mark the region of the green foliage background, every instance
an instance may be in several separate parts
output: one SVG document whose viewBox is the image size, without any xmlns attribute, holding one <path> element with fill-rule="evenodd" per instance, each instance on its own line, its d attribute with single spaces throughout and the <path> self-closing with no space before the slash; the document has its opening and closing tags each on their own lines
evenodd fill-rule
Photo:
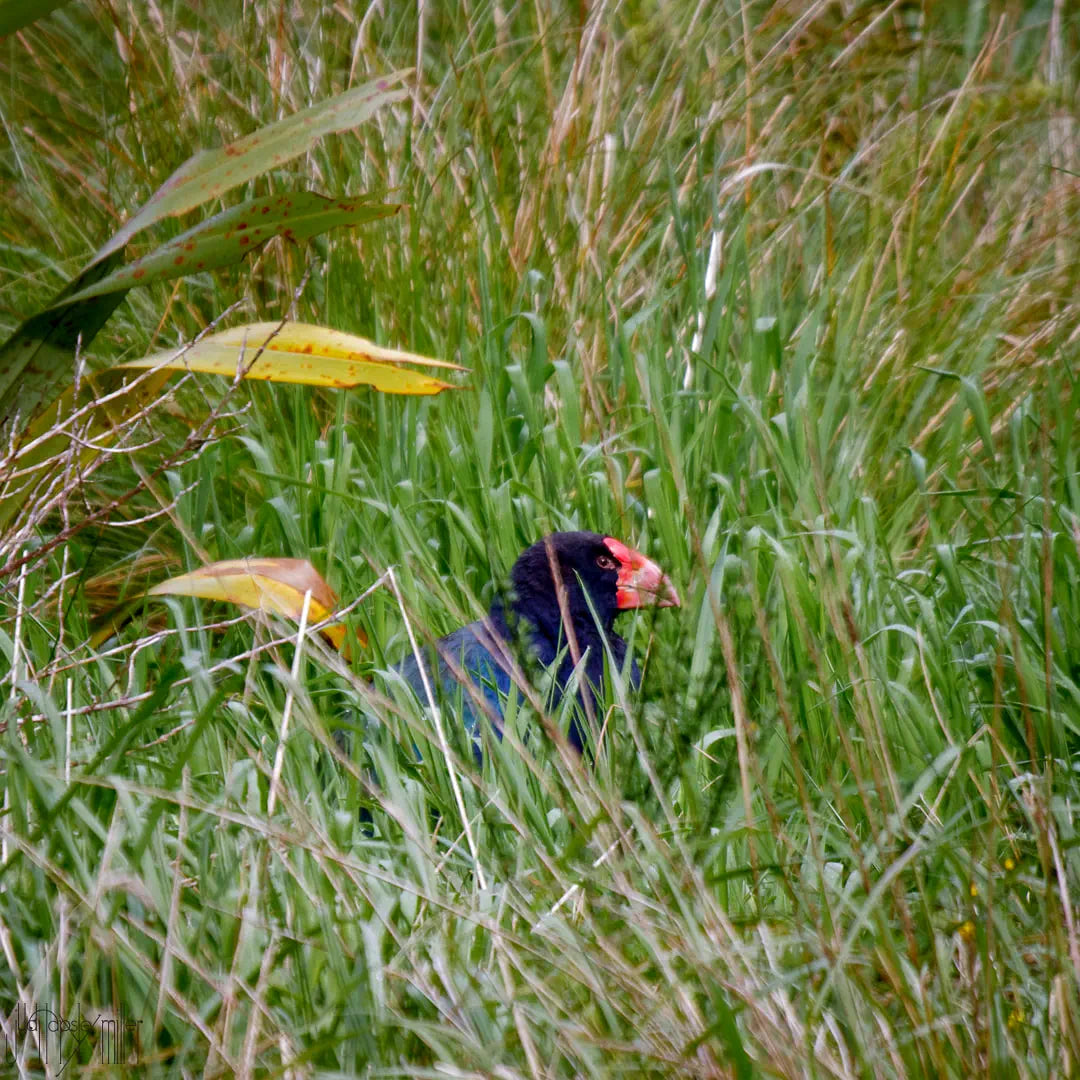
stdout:
<svg viewBox="0 0 1080 1080">
<path fill-rule="evenodd" d="M 1077 1068 L 1080 973 L 1077 740 L 1080 735 L 1080 509 L 1077 414 L 1080 21 L 1065 2 L 420 5 L 415 8 L 170 2 L 70 3 L 0 43 L 2 154 L 0 318 L 10 330 L 54 293 L 187 156 L 419 58 L 414 97 L 251 186 L 251 197 L 293 187 L 407 203 L 399 216 L 297 248 L 275 242 L 249 266 L 132 293 L 95 342 L 90 361 L 134 357 L 193 335 L 237 300 L 252 320 L 295 315 L 467 365 L 467 389 L 426 401 L 241 385 L 213 437 L 151 485 L 137 483 L 227 392 L 209 380 L 183 385 L 147 422 L 143 449 L 115 456 L 56 518 L 56 533 L 130 490 L 112 517 L 2 579 L 0 646 L 10 662 L 0 743 L 0 1013 L 9 1061 L 44 1069 L 41 1046 L 11 1026 L 17 1003 L 137 1017 L 146 1074 L 459 1075 L 1061 1076 Z M 481 774 L 448 715 L 453 753 L 442 754 L 430 717 L 375 673 L 409 648 L 404 617 L 427 638 L 483 611 L 519 550 L 547 530 L 572 526 L 611 532 L 654 556 L 680 585 L 685 606 L 625 625 L 648 664 L 640 698 L 613 692 L 596 769 L 565 756 L 523 707 L 506 742 L 491 746 Z M 294 672 L 293 630 L 185 602 L 145 608 L 93 638 L 100 613 L 168 573 L 248 554 L 310 557 L 347 600 L 378 584 L 351 614 L 372 644 L 351 666 L 308 640 Z"/>
</svg>

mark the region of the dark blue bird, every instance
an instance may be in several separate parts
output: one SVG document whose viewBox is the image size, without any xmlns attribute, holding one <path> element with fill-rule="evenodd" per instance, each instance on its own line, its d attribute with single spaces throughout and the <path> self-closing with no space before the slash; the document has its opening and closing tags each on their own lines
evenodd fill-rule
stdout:
<svg viewBox="0 0 1080 1080">
<path fill-rule="evenodd" d="M 511 689 L 512 668 L 551 667 L 562 654 L 554 674 L 551 705 L 557 709 L 575 667 L 575 657 L 586 657 L 580 695 L 583 706 L 586 694 L 595 712 L 598 691 L 603 693 L 605 642 L 621 671 L 628 645 L 612 628 L 621 610 L 647 606 L 677 606 L 680 601 L 673 585 L 654 562 L 613 538 L 590 532 L 552 533 L 528 548 L 513 565 L 506 598 L 495 601 L 486 620 L 478 620 L 437 641 L 438 662 L 434 680 L 427 654 L 424 665 L 435 701 L 455 702 L 461 694 L 462 720 L 472 739 L 479 760 L 480 717 L 486 713 L 500 737 L 504 702 Z M 428 702 L 416 656 L 409 656 L 395 667 L 424 705 Z M 569 740 L 580 753 L 587 742 L 577 718 L 569 729 Z M 641 677 L 635 660 L 631 661 L 631 681 L 636 688 Z M 566 598 L 560 607 L 559 582 Z"/>
</svg>

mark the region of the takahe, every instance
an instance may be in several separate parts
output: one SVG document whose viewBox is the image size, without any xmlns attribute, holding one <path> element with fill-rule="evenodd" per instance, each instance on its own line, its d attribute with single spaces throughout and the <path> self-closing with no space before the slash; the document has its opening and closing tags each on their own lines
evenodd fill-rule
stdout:
<svg viewBox="0 0 1080 1080">
<path fill-rule="evenodd" d="M 623 669 L 628 644 L 612 628 L 619 611 L 646 606 L 679 606 L 679 597 L 671 582 L 654 562 L 615 539 L 587 531 L 551 533 L 524 551 L 513 566 L 505 599 L 496 599 L 486 620 L 478 620 L 438 640 L 437 678 L 428 680 L 437 701 L 455 702 L 460 691 L 463 722 L 471 737 L 479 761 L 479 717 L 486 713 L 501 738 L 501 718 L 515 660 L 522 671 L 538 665 L 549 669 L 562 654 L 555 672 L 550 704 L 557 709 L 575 667 L 574 649 L 585 660 L 579 693 L 583 706 L 585 694 L 594 708 L 604 683 L 605 641 L 618 668 Z M 424 704 L 428 702 L 416 656 L 409 656 L 395 668 Z M 581 753 L 587 741 L 578 717 L 571 722 L 568 741 Z M 641 676 L 635 660 L 631 660 L 630 678 L 636 689 Z M 565 598 L 561 606 L 557 581 L 561 582 Z M 425 653 L 425 670 L 430 674 L 430 661 Z M 572 631 L 573 645 L 568 641 L 567 624 Z"/>
</svg>

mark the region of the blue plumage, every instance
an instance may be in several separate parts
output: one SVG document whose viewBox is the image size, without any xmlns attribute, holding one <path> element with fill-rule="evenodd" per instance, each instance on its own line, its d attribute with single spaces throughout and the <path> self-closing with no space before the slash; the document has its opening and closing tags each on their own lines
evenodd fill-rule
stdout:
<svg viewBox="0 0 1080 1080">
<path fill-rule="evenodd" d="M 511 687 L 510 673 L 504 665 L 497 662 L 492 652 L 499 648 L 490 638 L 481 619 L 445 636 L 437 642 L 438 662 L 436 677 L 428 680 L 437 703 L 453 704 L 461 694 L 461 721 L 476 747 L 480 746 L 480 717 L 485 715 L 494 722 L 495 731 L 501 736 L 498 720 L 503 716 L 503 706 Z M 428 703 L 416 656 L 410 654 L 395 667 L 424 705 Z M 497 629 L 503 642 L 511 640 L 503 619 Z M 425 662 L 430 677 L 431 670 L 425 655 Z"/>
</svg>

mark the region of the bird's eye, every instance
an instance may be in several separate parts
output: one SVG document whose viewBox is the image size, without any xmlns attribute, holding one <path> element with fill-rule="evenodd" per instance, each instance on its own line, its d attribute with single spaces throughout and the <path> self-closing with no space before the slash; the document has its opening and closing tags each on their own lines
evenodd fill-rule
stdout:
<svg viewBox="0 0 1080 1080">
<path fill-rule="evenodd" d="M 617 569 L 618 564 L 612 556 L 605 554 L 599 554 L 596 559 L 596 563 L 601 569 L 608 570 L 613 570 Z"/>
</svg>

